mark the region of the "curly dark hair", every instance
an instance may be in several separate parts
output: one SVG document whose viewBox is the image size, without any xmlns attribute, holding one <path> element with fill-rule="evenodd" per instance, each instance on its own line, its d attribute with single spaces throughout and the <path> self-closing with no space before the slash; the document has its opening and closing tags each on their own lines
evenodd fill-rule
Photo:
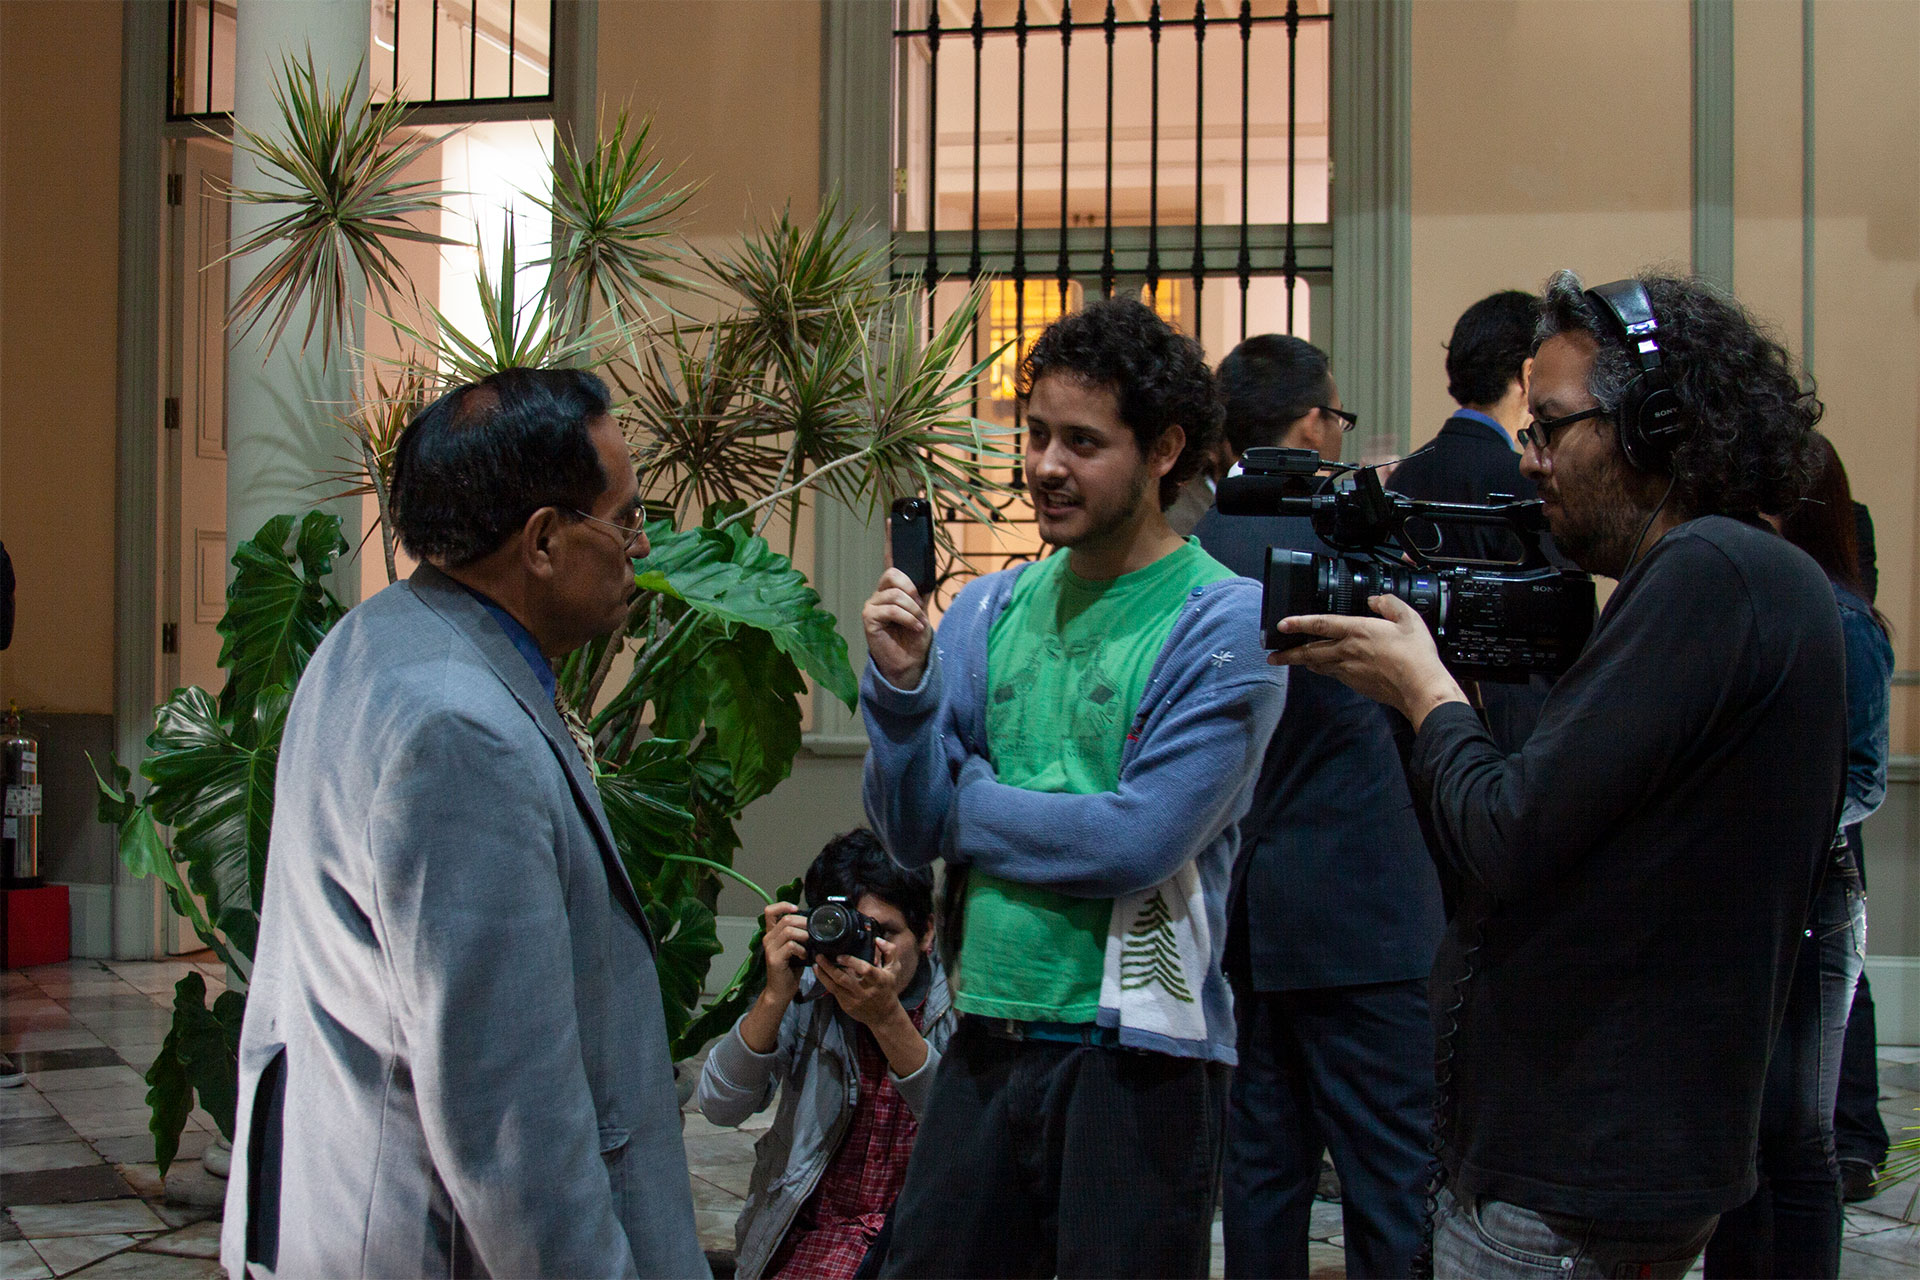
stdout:
<svg viewBox="0 0 1920 1280">
<path fill-rule="evenodd" d="M 610 412 L 609 390 L 597 375 L 578 369 L 508 369 L 448 391 L 415 416 L 397 441 L 389 500 L 398 537 L 410 555 L 452 568 L 465 566 L 495 551 L 539 509 L 552 505 L 574 520 L 573 509 L 589 508 L 610 483 L 590 435 L 590 422 Z"/>
<path fill-rule="evenodd" d="M 1636 277 L 1645 289 L 1659 324 L 1658 339 L 1682 412 L 1693 428 L 1672 454 L 1673 502 L 1688 515 L 1724 514 L 1743 517 L 1788 510 L 1810 491 L 1820 464 L 1813 432 L 1824 410 L 1810 381 L 1803 383 L 1788 352 L 1737 300 L 1700 279 L 1645 272 Z M 1587 388 L 1614 422 L 1625 390 L 1639 370 L 1614 322 L 1598 314 L 1577 274 L 1562 269 L 1549 280 L 1541 306 L 1534 347 L 1561 333 L 1582 332 L 1594 336 L 1599 347 Z"/>
<path fill-rule="evenodd" d="M 1533 336 L 1540 299 L 1523 291 L 1506 289 L 1473 303 L 1458 319 L 1445 349 L 1449 395 L 1462 407 L 1484 407 L 1496 404 L 1506 395 L 1533 351 Z"/>
<path fill-rule="evenodd" d="M 869 893 L 899 909 L 910 931 L 923 939 L 933 917 L 933 875 L 926 868 L 908 869 L 893 861 L 875 835 L 864 826 L 835 837 L 826 844 L 804 875 L 804 895 L 810 908 L 822 905 L 828 896 L 843 895 L 856 900 Z"/>
<path fill-rule="evenodd" d="M 1177 331 L 1137 299 L 1118 297 L 1095 301 L 1049 325 L 1021 362 L 1016 390 L 1023 404 L 1041 376 L 1062 372 L 1114 392 L 1120 417 L 1132 431 L 1143 456 L 1173 424 L 1182 427 L 1187 439 L 1171 470 L 1159 481 L 1160 508 L 1168 507 L 1220 440 L 1224 410 L 1201 344 Z"/>
</svg>

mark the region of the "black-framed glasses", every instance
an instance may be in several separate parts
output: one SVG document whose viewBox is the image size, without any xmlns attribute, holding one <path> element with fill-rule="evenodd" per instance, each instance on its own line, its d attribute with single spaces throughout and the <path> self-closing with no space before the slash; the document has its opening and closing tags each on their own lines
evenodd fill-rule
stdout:
<svg viewBox="0 0 1920 1280">
<path fill-rule="evenodd" d="M 638 510 L 633 512 L 633 525 L 610 521 L 597 517 L 576 508 L 568 507 L 563 509 L 582 519 L 613 531 L 619 535 L 623 550 L 630 549 L 641 536 L 644 511 Z"/>
<path fill-rule="evenodd" d="M 1315 406 L 1322 412 L 1332 415 L 1341 422 L 1341 428 L 1343 432 L 1351 432 L 1357 426 L 1359 419 L 1356 413 L 1328 405 Z"/>
<path fill-rule="evenodd" d="M 1535 419 L 1517 433 L 1517 440 L 1523 448 L 1531 446 L 1542 452 L 1551 452 L 1553 436 L 1563 428 L 1581 421 L 1604 416 L 1608 412 L 1604 406 L 1597 406 L 1556 418 L 1544 419 Z"/>
</svg>

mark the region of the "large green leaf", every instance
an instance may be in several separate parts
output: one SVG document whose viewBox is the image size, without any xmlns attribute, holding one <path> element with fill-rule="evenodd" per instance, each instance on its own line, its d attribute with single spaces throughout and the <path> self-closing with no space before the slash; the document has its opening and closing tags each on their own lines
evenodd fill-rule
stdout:
<svg viewBox="0 0 1920 1280">
<path fill-rule="evenodd" d="M 175 1020 L 143 1079 L 149 1086 L 146 1099 L 150 1112 L 149 1129 L 154 1138 L 156 1163 L 159 1173 L 164 1176 L 178 1151 L 179 1138 L 192 1109 L 193 1090 L 177 1051 L 183 1032 L 177 1012 Z M 176 988 L 176 1009 L 180 996 Z"/>
<path fill-rule="evenodd" d="M 271 824 L 275 768 L 290 694 L 284 687 L 272 686 L 260 693 L 248 717 L 229 732 L 211 698 L 197 687 L 180 690 L 158 710 L 141 771 L 152 784 L 146 800 L 156 820 L 174 827 L 173 858 L 188 865 L 188 884 L 205 898 L 218 921 L 230 908 L 257 914 Z"/>
<path fill-rule="evenodd" d="M 691 808 L 694 815 L 693 854 L 730 867 L 742 845 L 733 820 L 740 810 L 730 766 L 721 758 L 715 745 L 709 740 L 692 759 L 693 783 Z"/>
<path fill-rule="evenodd" d="M 336 515 L 315 511 L 307 513 L 295 536 L 293 516 L 281 515 L 269 520 L 251 540 L 240 545 L 233 559 L 237 572 L 229 591 L 227 611 L 217 627 L 224 639 L 218 662 L 229 672 L 219 709 L 238 721 L 250 715 L 253 702 L 264 688 L 277 684 L 292 689 L 316 647 L 345 611 L 321 581 L 337 556 L 348 550 Z"/>
<path fill-rule="evenodd" d="M 231 1142 L 234 1135 L 238 1087 L 238 1050 L 246 997 L 234 991 L 223 991 L 208 1010 L 204 1005 L 204 985 L 198 995 L 185 1008 L 185 1027 L 176 1051 L 197 1096 L 199 1106 L 211 1116 L 222 1136 Z M 180 993 L 176 992 L 176 1025 L 180 1018 Z"/>
<path fill-rule="evenodd" d="M 157 1166 L 163 1175 L 177 1154 L 179 1137 L 197 1095 L 200 1106 L 212 1116 L 223 1137 L 232 1141 L 236 1108 L 238 1047 L 245 997 L 236 992 L 223 992 L 209 1010 L 205 981 L 199 973 L 191 971 L 176 984 L 173 1018 L 168 1035 L 145 1076 L 149 1085 L 150 1131 L 154 1134 Z"/>
<path fill-rule="evenodd" d="M 149 806 L 136 800 L 130 792 L 130 774 L 109 755 L 111 782 L 93 764 L 99 791 L 98 818 L 102 823 L 118 827 L 118 851 L 123 863 L 134 877 L 152 876 L 161 882 L 176 913 L 188 921 L 201 941 L 218 954 L 222 962 L 246 974 L 257 933 L 257 918 L 252 909 L 228 908 L 218 922 L 209 920 L 182 878 L 172 852 L 162 838 Z M 231 932 L 225 938 L 216 929 L 216 925 Z"/>
<path fill-rule="evenodd" d="M 727 987 L 706 1006 L 673 1037 L 670 1049 L 672 1059 L 678 1062 L 700 1051 L 709 1042 L 726 1031 L 757 997 L 765 982 L 765 960 L 762 946 L 765 932 L 764 916 L 751 937 L 746 958 L 738 968 Z M 796 878 L 775 890 L 773 896 L 776 901 L 796 902 L 803 882 Z"/>
<path fill-rule="evenodd" d="M 853 709 L 857 704 L 858 686 L 833 615 L 818 607 L 821 599 L 787 557 L 774 552 L 764 540 L 737 524 L 722 530 L 701 526 L 678 532 L 648 533 L 653 548 L 641 564 L 637 582 L 642 589 L 665 593 L 714 621 L 761 630 L 806 673 Z"/>
<path fill-rule="evenodd" d="M 716 931 L 714 913 L 690 893 L 668 902 L 647 903 L 646 913 L 656 941 L 656 965 L 669 1036 L 674 1036 L 684 1027 L 697 1003 L 711 960 L 723 950 Z"/>
<path fill-rule="evenodd" d="M 707 717 L 720 752 L 730 766 L 735 804 L 742 808 L 773 789 L 791 773 L 792 762 L 801 745 L 801 715 L 798 699 L 805 688 L 793 663 L 764 632 L 744 632 L 728 645 L 717 647 L 704 657 L 699 668 L 709 690 Z"/>
<path fill-rule="evenodd" d="M 598 776 L 598 789 L 621 856 L 637 885 L 654 881 L 662 870 L 661 855 L 684 850 L 693 827 L 691 769 L 684 740 L 651 738 L 636 745 L 625 763 Z"/>
</svg>

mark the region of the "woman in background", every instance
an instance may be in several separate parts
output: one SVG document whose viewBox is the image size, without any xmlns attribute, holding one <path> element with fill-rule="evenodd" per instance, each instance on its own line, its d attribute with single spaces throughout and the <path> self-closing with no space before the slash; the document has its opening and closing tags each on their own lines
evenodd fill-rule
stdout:
<svg viewBox="0 0 1920 1280">
<path fill-rule="evenodd" d="M 1879 807 L 1887 788 L 1892 651 L 1887 623 L 1868 601 L 1859 577 L 1854 508 L 1846 473 L 1829 439 L 1814 437 L 1825 464 L 1810 496 L 1784 517 L 1769 517 L 1782 534 L 1817 561 L 1832 585 L 1845 640 L 1848 741 L 1844 797 L 1826 873 L 1816 898 L 1784 1019 L 1768 1069 L 1761 1121 L 1758 1193 L 1745 1205 L 1723 1216 L 1704 1256 L 1708 1277 L 1835 1277 L 1838 1271 L 1843 1219 L 1833 1120 L 1842 1049 L 1856 984 L 1865 964 L 1866 905 L 1860 870 L 1844 833 Z"/>
</svg>

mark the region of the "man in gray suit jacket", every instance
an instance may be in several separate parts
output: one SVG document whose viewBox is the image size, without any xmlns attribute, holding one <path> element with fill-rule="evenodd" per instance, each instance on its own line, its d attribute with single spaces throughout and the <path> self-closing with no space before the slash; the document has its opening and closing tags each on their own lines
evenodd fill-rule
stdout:
<svg viewBox="0 0 1920 1280">
<path fill-rule="evenodd" d="M 589 768 L 555 707 L 552 660 L 621 625 L 634 587 L 630 558 L 646 554 L 635 475 L 600 380 L 585 372 L 512 370 L 454 390 L 420 413 L 398 443 L 392 494 L 397 533 L 422 567 L 352 611 L 320 645 L 297 688 L 284 735 L 258 950 L 240 1048 L 240 1094 L 221 1255 L 231 1276 L 703 1276 L 650 934 L 613 842 Z"/>
</svg>

